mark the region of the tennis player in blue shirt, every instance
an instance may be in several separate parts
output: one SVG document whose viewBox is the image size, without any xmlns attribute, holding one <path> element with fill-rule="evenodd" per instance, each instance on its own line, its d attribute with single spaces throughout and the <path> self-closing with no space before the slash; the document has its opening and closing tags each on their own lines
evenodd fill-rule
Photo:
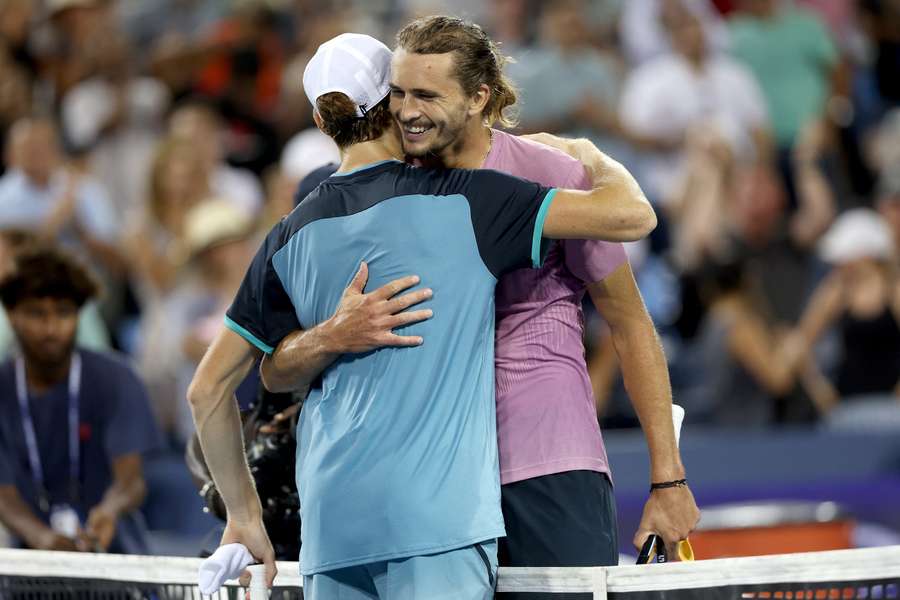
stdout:
<svg viewBox="0 0 900 600">
<path fill-rule="evenodd" d="M 655 215 L 634 180 L 618 165 L 611 167 L 607 185 L 588 192 L 551 189 L 494 171 L 427 170 L 395 160 L 401 153 L 388 108 L 391 51 L 373 37 L 346 33 L 322 45 L 305 69 L 304 88 L 315 108 L 316 124 L 341 147 L 342 166 L 270 232 L 249 269 L 226 318 L 226 325 L 199 366 L 188 394 L 207 463 L 226 504 L 229 517 L 222 543 L 240 542 L 268 566 L 269 584 L 274 576 L 273 554 L 260 519 L 260 507 L 244 457 L 233 390 L 261 353 L 272 353 L 286 335 L 331 319 L 364 259 L 374 288 L 415 272 L 433 286 L 396 299 L 389 284 L 381 299 L 402 309 L 409 300 L 427 303 L 394 316 L 396 348 L 355 348 L 329 365 L 305 403 L 298 427 L 297 481 L 302 506 L 301 563 L 306 598 L 420 598 L 491 599 L 496 575 L 496 538 L 505 534 L 501 513 L 493 383 L 494 285 L 505 271 L 541 264 L 545 238 L 585 238 L 625 241 L 644 237 L 655 225 Z M 472 97 L 471 116 L 479 115 L 491 91 L 485 86 Z"/>
</svg>

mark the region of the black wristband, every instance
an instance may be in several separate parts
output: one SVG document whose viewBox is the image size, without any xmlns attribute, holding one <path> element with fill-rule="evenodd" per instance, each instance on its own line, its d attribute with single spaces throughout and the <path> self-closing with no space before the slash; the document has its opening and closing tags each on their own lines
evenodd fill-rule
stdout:
<svg viewBox="0 0 900 600">
<path fill-rule="evenodd" d="M 650 487 L 650 491 L 658 489 L 663 489 L 677 487 L 682 487 L 687 485 L 687 479 L 680 479 L 671 481 L 651 483 Z"/>
</svg>

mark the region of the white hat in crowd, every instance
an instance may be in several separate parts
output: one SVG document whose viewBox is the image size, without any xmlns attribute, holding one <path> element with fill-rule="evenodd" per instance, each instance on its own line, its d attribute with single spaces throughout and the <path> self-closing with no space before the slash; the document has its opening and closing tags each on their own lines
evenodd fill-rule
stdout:
<svg viewBox="0 0 900 600">
<path fill-rule="evenodd" d="M 340 152 L 334 141 L 328 136 L 316 128 L 310 128 L 296 134 L 288 141 L 283 150 L 280 161 L 280 169 L 285 176 L 294 181 L 299 181 L 316 169 L 330 163 L 340 163 Z"/>
<path fill-rule="evenodd" d="M 844 263 L 863 258 L 870 258 L 882 260 L 890 260 L 894 257 L 895 249 L 891 230 L 888 225 L 878 213 L 870 209 L 861 208 L 849 210 L 839 216 L 823 237 L 819 245 L 819 255 L 824 261 L 835 264 Z"/>
<path fill-rule="evenodd" d="M 357 117 L 363 117 L 366 111 L 375 106 L 387 96 L 390 90 L 389 80 L 392 55 L 391 50 L 379 40 L 365 34 L 344 33 L 320 45 L 306 67 L 303 76 L 303 87 L 310 102 L 315 107 L 317 98 L 327 93 L 340 92 L 346 95 L 357 105 Z"/>
<path fill-rule="evenodd" d="M 214 197 L 203 201 L 191 209 L 186 216 L 185 229 L 185 248 L 189 257 L 194 257 L 206 250 L 221 244 L 246 238 L 252 231 L 253 221 L 232 202 L 226 199 Z"/>
</svg>

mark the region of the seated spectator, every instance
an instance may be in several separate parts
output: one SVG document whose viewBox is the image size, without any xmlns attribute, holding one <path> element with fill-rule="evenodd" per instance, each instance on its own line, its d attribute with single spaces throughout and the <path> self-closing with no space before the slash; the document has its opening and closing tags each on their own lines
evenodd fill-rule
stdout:
<svg viewBox="0 0 900 600">
<path fill-rule="evenodd" d="M 828 396 L 829 402 L 822 406 L 824 411 L 830 410 L 839 399 L 846 400 L 856 397 L 875 395 L 896 395 L 900 401 L 900 279 L 897 275 L 897 255 L 891 230 L 877 213 L 868 209 L 855 209 L 846 212 L 837 220 L 821 242 L 822 258 L 836 267 L 815 292 L 803 319 L 803 325 L 812 341 L 829 329 L 836 328 L 841 342 L 841 355 L 835 368 L 834 389 Z"/>
<path fill-rule="evenodd" d="M 119 221 L 127 223 L 134 219 L 142 204 L 145 193 L 145 183 L 154 151 L 159 140 L 164 119 L 170 100 L 168 91 L 159 80 L 146 76 L 136 76 L 132 61 L 132 51 L 127 41 L 111 33 L 106 50 L 97 62 L 95 73 L 74 85 L 60 100 L 60 123 L 68 148 L 74 153 L 85 156 L 93 172 L 106 186 L 115 200 L 115 207 Z"/>
<path fill-rule="evenodd" d="M 625 161 L 626 145 L 618 140 L 619 129 L 616 111 L 621 84 L 621 79 L 617 64 L 611 57 L 600 52 L 591 45 L 591 32 L 587 26 L 588 16 L 586 3 L 582 0 L 562 0 L 544 3 L 539 22 L 539 45 L 518 57 L 516 62 L 507 67 L 508 74 L 521 89 L 522 99 L 520 117 L 523 130 L 531 132 L 548 131 L 589 138 L 619 161 Z"/>
<path fill-rule="evenodd" d="M 776 415 L 776 399 L 787 395 L 796 387 L 809 352 L 809 344 L 800 331 L 779 332 L 771 326 L 760 308 L 761 302 L 742 261 L 736 260 L 711 266 L 700 291 L 708 308 L 694 344 L 691 364 L 700 371 L 694 385 L 677 395 L 690 418 L 696 422 L 708 422 L 721 425 L 750 427 L 771 425 Z"/>
<path fill-rule="evenodd" d="M 82 248 L 101 264 L 113 267 L 118 266 L 116 244 L 118 240 L 119 227 L 112 204 L 105 190 L 98 181 L 76 169 L 67 167 L 63 164 L 56 127 L 52 121 L 40 119 L 19 120 L 13 127 L 7 148 L 7 160 L 10 167 L 0 180 L 0 227 L 13 227 L 27 229 L 48 240 L 60 240 L 63 244 Z"/>
<path fill-rule="evenodd" d="M 769 122 L 764 97 L 751 72 L 730 58 L 712 50 L 701 21 L 681 0 L 673 0 L 660 9 L 659 16 L 662 28 L 671 43 L 672 50 L 644 63 L 632 72 L 626 82 L 620 104 L 620 117 L 625 128 L 644 139 L 655 141 L 658 147 L 670 146 L 671 150 L 647 153 L 642 170 L 645 176 L 644 184 L 650 198 L 663 203 L 670 199 L 666 196 L 678 182 L 684 170 L 684 143 L 692 129 L 701 128 L 712 131 L 727 143 L 727 150 L 740 162 L 766 160 L 769 155 Z"/>
<path fill-rule="evenodd" d="M 142 303 L 146 308 L 171 290 L 184 262 L 184 237 L 185 216 L 193 207 L 210 194 L 207 164 L 195 150 L 193 143 L 169 140 L 162 143 L 158 148 L 150 170 L 147 203 L 140 222 L 133 225 L 134 230 L 124 239 L 138 278 L 137 285 Z"/>
<path fill-rule="evenodd" d="M 209 344 L 222 326 L 226 310 L 231 303 L 250 262 L 256 245 L 252 242 L 253 222 L 226 199 L 206 199 L 187 212 L 184 225 L 185 258 L 184 273 L 170 293 L 150 312 L 145 314 L 143 325 L 144 339 L 140 354 L 139 364 L 151 391 L 152 399 L 165 428 L 177 446 L 183 446 L 193 432 L 193 424 L 188 404 L 184 401 L 190 380 Z M 255 370 L 251 379 L 237 394 L 246 405 L 255 397 L 257 378 Z"/>
<path fill-rule="evenodd" d="M 22 355 L 0 366 L 0 410 L 5 417 L 0 421 L 0 521 L 16 536 L 18 545 L 35 549 L 147 553 L 141 525 L 133 513 L 144 500 L 145 486 L 142 471 L 142 454 L 156 446 L 157 432 L 142 383 L 119 355 L 85 350 L 74 345 L 78 310 L 98 292 L 91 275 L 59 250 L 38 248 L 17 255 L 15 269 L 0 282 L 0 299 L 8 312 Z"/>
<path fill-rule="evenodd" d="M 257 216 L 262 208 L 263 192 L 259 181 L 253 172 L 245 169 L 237 169 L 227 164 L 224 159 L 227 140 L 219 115 L 212 107 L 199 103 L 188 103 L 176 109 L 170 117 L 169 132 L 171 139 L 191 144 L 200 159 L 209 178 L 208 186 L 212 194 L 226 198 L 251 217 Z"/>
<path fill-rule="evenodd" d="M 296 134 L 285 145 L 277 168 L 272 168 L 266 180 L 267 194 L 265 224 L 269 226 L 273 225 L 294 208 L 296 192 L 299 184 L 311 173 L 326 165 L 340 163 L 340 155 L 337 147 L 331 139 L 316 128 L 310 128 Z M 313 189 L 312 186 L 300 199 Z"/>
<path fill-rule="evenodd" d="M 622 12 L 619 23 L 619 33 L 625 55 L 629 62 L 634 66 L 672 52 L 670 39 L 661 25 L 660 14 L 668 0 L 628 0 L 622 2 Z M 687 0 L 686 7 L 699 19 L 705 37 L 716 51 L 726 50 L 728 41 L 728 30 L 721 16 L 717 13 L 716 8 L 709 0 Z"/>
<path fill-rule="evenodd" d="M 832 91 L 832 81 L 838 65 L 837 50 L 827 29 L 815 14 L 778 0 L 741 0 L 741 11 L 732 18 L 730 26 L 732 55 L 748 67 L 758 80 L 767 102 L 776 143 L 783 152 L 787 153 L 806 124 L 823 117 Z"/>
<path fill-rule="evenodd" d="M 76 345 L 81 348 L 97 351 L 105 351 L 110 349 L 110 341 L 108 331 L 95 302 L 89 301 L 80 309 L 76 334 Z M 37 245 L 37 237 L 28 232 L 20 230 L 5 230 L 0 232 L 0 280 L 14 268 L 15 256 L 19 253 Z M 4 361 L 17 350 L 15 336 L 4 307 L 0 306 L 0 362 Z"/>
</svg>

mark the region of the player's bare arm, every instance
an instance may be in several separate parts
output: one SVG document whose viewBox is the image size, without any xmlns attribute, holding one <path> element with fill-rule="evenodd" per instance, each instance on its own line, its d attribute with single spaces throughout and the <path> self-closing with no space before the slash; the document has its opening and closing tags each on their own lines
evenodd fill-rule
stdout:
<svg viewBox="0 0 900 600">
<path fill-rule="evenodd" d="M 419 336 L 403 336 L 393 333 L 394 329 L 431 318 L 431 309 L 406 310 L 432 297 L 432 289 L 426 288 L 399 295 L 420 282 L 418 276 L 409 276 L 395 280 L 369 293 L 364 292 L 368 277 L 368 266 L 364 261 L 350 285 L 346 288 L 338 307 L 331 318 L 313 328 L 292 333 L 281 342 L 272 355 L 264 357 L 261 367 L 262 380 L 267 389 L 273 392 L 284 392 L 303 389 L 342 354 L 367 352 L 381 347 L 405 347 L 421 345 L 424 340 Z"/>
<path fill-rule="evenodd" d="M 587 287 L 591 298 L 609 326 L 628 395 L 641 423 L 648 447 L 650 460 L 650 482 L 670 481 L 686 478 L 672 426 L 672 396 L 666 360 L 653 323 L 647 312 L 633 276 L 630 265 L 626 262 L 608 277 Z M 644 512 L 634 539 L 635 545 L 638 549 L 650 533 L 657 533 L 668 543 L 668 556 L 676 556 L 675 544 L 688 536 L 699 520 L 699 510 L 688 487 L 681 486 L 653 491 L 645 505 Z"/>
<path fill-rule="evenodd" d="M 246 461 L 239 410 L 234 392 L 253 366 L 260 353 L 255 347 L 231 330 L 223 328 L 203 358 L 188 389 L 188 398 L 207 466 L 227 508 L 228 519 L 221 544 L 240 542 L 245 545 L 254 557 L 265 564 L 267 584 L 271 587 L 276 573 L 273 549 L 264 528 L 260 502 Z"/>
<path fill-rule="evenodd" d="M 594 178 L 590 191 L 559 190 L 549 207 L 543 230 L 543 237 L 555 239 L 590 239 L 617 242 L 635 241 L 644 238 L 656 227 L 657 221 L 655 212 L 635 179 L 622 165 L 607 157 L 602 176 Z"/>
</svg>

